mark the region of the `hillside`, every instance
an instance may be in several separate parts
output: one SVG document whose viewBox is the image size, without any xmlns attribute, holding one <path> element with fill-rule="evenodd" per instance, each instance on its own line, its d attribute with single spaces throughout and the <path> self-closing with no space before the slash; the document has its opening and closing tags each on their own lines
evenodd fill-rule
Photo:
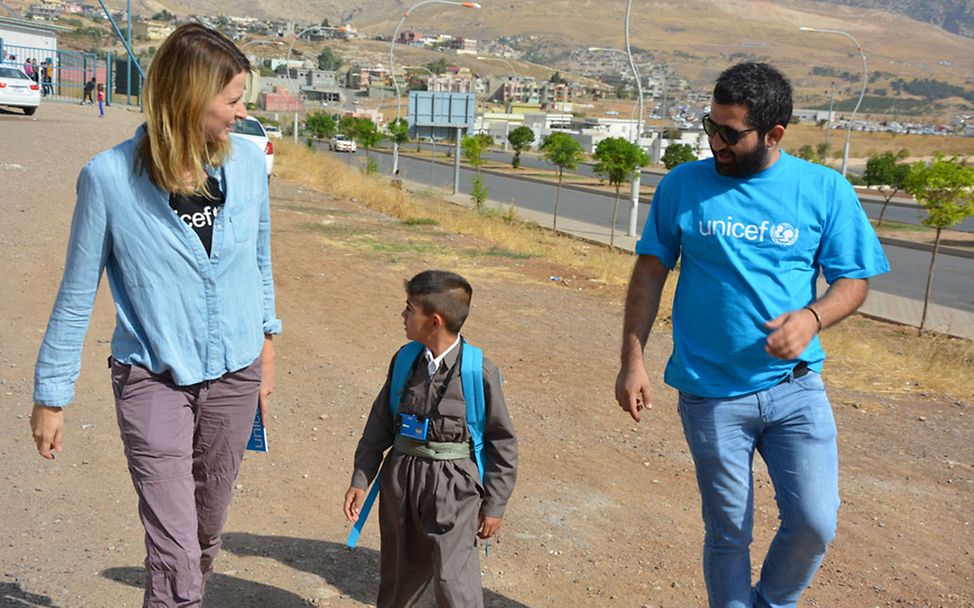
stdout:
<svg viewBox="0 0 974 608">
<path fill-rule="evenodd" d="M 974 0 L 825 0 L 838 4 L 857 7 L 876 8 L 902 14 L 918 21 L 930 23 L 948 31 L 969 37 L 974 37 Z"/>
<path fill-rule="evenodd" d="M 974 91 L 974 39 L 951 33 L 931 23 L 922 23 L 901 14 L 869 7 L 845 6 L 857 1 L 809 2 L 794 0 L 687 0 L 653 3 L 652 8 L 635 2 L 631 20 L 632 44 L 656 62 L 664 62 L 697 87 L 707 87 L 721 69 L 743 59 L 767 60 L 779 65 L 795 81 L 801 106 L 827 103 L 826 91 L 834 77 L 812 73 L 815 66 L 849 72 L 851 80 L 838 80 L 837 102 L 857 95 L 860 62 L 850 41 L 842 37 L 799 33 L 801 25 L 846 30 L 855 35 L 865 49 L 870 73 L 879 71 L 879 78 L 870 83 L 870 94 L 900 97 L 896 104 L 872 105 L 877 112 L 917 112 L 949 114 L 957 104 L 937 107 L 929 103 L 914 103 L 910 93 L 892 91 L 893 80 L 932 79 Z M 475 11 L 440 5 L 423 6 L 412 14 L 406 25 L 421 32 L 442 32 L 477 39 L 505 38 L 530 61 L 572 72 L 572 52 L 591 46 L 622 47 L 625 2 L 608 4 L 591 0 L 555 0 L 503 3 L 484 0 L 482 10 Z M 311 2 L 307 0 L 230 0 L 223 5 L 226 14 L 316 15 L 334 22 L 350 22 L 365 34 L 390 36 L 403 10 L 416 3 L 411 0 L 364 0 Z M 183 10 L 208 11 L 212 5 L 196 0 L 183 0 L 175 6 Z"/>
<path fill-rule="evenodd" d="M 882 116 L 927 114 L 944 118 L 971 105 L 974 94 L 974 41 L 971 36 L 974 0 L 921 2 L 917 0 L 824 0 L 813 2 L 794 0 L 688 0 L 677 2 L 635 3 L 631 20 L 632 43 L 646 60 L 665 64 L 697 89 L 706 89 L 720 70 L 737 61 L 748 59 L 770 61 L 781 67 L 796 84 L 798 104 L 805 107 L 826 105 L 829 86 L 835 81 L 837 108 L 851 107 L 858 92 L 862 66 L 851 42 L 840 36 L 798 32 L 800 25 L 845 30 L 855 36 L 864 48 L 871 77 L 864 111 Z M 503 39 L 526 60 L 568 73 L 591 59 L 577 54 L 589 46 L 623 47 L 624 2 L 605 3 L 592 0 L 527 0 L 517 3 L 482 1 L 482 11 L 434 4 L 418 8 L 405 25 L 422 33 L 447 33 L 480 40 Z M 367 36 L 390 36 L 404 9 L 414 5 L 416 0 L 256 0 L 228 0 L 219 6 L 223 14 L 296 19 L 303 23 L 327 19 L 333 23 L 350 23 Z M 213 14 L 214 4 L 200 0 L 136 0 L 133 9 L 151 14 L 164 7 L 178 13 Z M 5 0 L 9 7 L 26 8 L 27 0 Z M 922 83 L 911 90 L 910 83 L 926 79 L 934 84 Z M 121 7 L 121 0 L 111 0 L 111 8 Z"/>
</svg>

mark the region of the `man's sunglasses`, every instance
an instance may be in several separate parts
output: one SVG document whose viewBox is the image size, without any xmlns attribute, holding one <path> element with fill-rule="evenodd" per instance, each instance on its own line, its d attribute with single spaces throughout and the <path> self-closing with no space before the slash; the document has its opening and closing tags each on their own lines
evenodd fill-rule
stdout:
<svg viewBox="0 0 974 608">
<path fill-rule="evenodd" d="M 708 137 L 712 137 L 718 134 L 725 143 L 730 146 L 736 145 L 742 136 L 749 132 L 757 130 L 757 128 L 753 128 L 742 130 L 736 130 L 724 125 L 719 125 L 712 121 L 709 113 L 703 116 L 702 123 L 703 128 Z"/>
</svg>

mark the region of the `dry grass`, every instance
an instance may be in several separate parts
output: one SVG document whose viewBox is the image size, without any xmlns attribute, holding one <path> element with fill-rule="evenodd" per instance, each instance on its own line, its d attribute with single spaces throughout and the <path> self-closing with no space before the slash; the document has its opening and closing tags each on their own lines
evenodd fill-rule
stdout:
<svg viewBox="0 0 974 608">
<path fill-rule="evenodd" d="M 542 257 L 552 263 L 572 269 L 594 282 L 611 286 L 622 286 L 627 283 L 634 260 L 630 254 L 555 234 L 531 224 L 518 220 L 508 212 L 477 214 L 468 209 L 444 202 L 438 192 L 429 189 L 411 194 L 392 187 L 386 177 L 368 176 L 327 155 L 317 155 L 302 147 L 281 142 L 276 148 L 275 173 L 281 177 L 331 194 L 339 198 L 354 199 L 370 208 L 412 224 L 429 224 L 432 218 L 440 230 L 483 238 L 505 250 L 528 256 Z"/>
<path fill-rule="evenodd" d="M 391 186 L 385 177 L 367 176 L 328 155 L 318 155 L 302 147 L 281 143 L 277 148 L 276 173 L 283 178 L 343 199 L 353 199 L 370 208 L 433 232 L 443 234 L 460 234 L 479 238 L 488 242 L 486 253 L 516 259 L 533 257 L 572 271 L 592 282 L 616 288 L 605 292 L 619 298 L 631 272 L 633 259 L 630 254 L 555 234 L 534 225 L 517 220 L 513 213 L 498 212 L 478 214 L 470 209 L 445 202 L 439 193 L 431 189 L 408 194 Z M 915 330 L 861 317 L 854 317 L 822 334 L 822 338 L 830 357 L 825 370 L 834 386 L 883 395 L 924 393 L 966 400 L 974 399 L 974 342 L 937 336 L 916 336 Z M 668 282 L 659 315 L 662 324 L 669 325 L 675 279 Z M 426 246 L 435 247 L 435 243 L 426 241 Z"/>
<path fill-rule="evenodd" d="M 850 158 L 866 160 L 870 155 L 888 152 L 896 153 L 903 149 L 908 150 L 911 159 L 932 157 L 936 152 L 941 152 L 947 156 L 974 157 L 974 138 L 951 136 L 915 135 L 874 132 L 853 132 L 850 137 Z M 796 153 L 803 145 L 810 145 L 814 148 L 825 141 L 826 130 L 809 123 L 790 125 L 782 142 L 783 148 L 790 153 Z M 845 130 L 832 130 L 830 137 L 832 160 L 840 159 L 845 138 Z"/>
<path fill-rule="evenodd" d="M 847 320 L 837 327 L 825 331 L 822 336 L 823 345 L 829 354 L 826 369 L 832 382 L 848 388 L 882 394 L 930 394 L 969 400 L 974 399 L 974 342 L 937 335 L 917 336 L 915 328 L 908 328 L 857 316 Z"/>
</svg>

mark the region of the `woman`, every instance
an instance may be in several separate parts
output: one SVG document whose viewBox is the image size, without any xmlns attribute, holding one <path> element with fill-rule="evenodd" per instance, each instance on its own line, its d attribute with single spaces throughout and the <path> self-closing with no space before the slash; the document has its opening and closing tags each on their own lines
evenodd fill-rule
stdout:
<svg viewBox="0 0 974 608">
<path fill-rule="evenodd" d="M 64 275 L 36 365 L 32 432 L 41 456 L 50 459 L 62 449 L 63 407 L 73 400 L 82 345 L 101 273 L 106 270 L 117 313 L 110 363 L 117 418 L 146 533 L 146 607 L 199 606 L 219 545 L 232 490 L 259 401 L 263 413 L 274 383 L 274 351 L 271 336 L 281 331 L 276 315 L 270 253 L 269 202 L 263 152 L 248 142 L 231 140 L 230 128 L 245 115 L 242 97 L 250 66 L 244 55 L 224 35 L 195 23 L 179 27 L 159 48 L 143 88 L 146 121 L 133 138 L 93 158 L 81 171 Z"/>
</svg>

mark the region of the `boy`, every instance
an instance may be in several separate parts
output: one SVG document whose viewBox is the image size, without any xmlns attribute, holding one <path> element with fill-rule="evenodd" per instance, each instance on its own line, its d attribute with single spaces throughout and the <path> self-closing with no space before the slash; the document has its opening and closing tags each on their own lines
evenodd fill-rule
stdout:
<svg viewBox="0 0 974 608">
<path fill-rule="evenodd" d="M 417 603 L 432 577 L 438 607 L 476 608 L 484 606 L 475 536 L 485 540 L 497 533 L 516 478 L 516 440 L 502 392 L 499 371 L 491 361 L 482 358 L 483 405 L 471 415 L 483 419 L 479 427 L 467 420 L 468 400 L 475 403 L 474 395 L 464 394 L 463 385 L 472 376 L 461 360 L 476 361 L 480 352 L 465 344 L 459 333 L 468 314 L 472 288 L 464 278 L 452 272 L 430 270 L 418 274 L 405 284 L 407 299 L 403 315 L 406 337 L 419 344 L 406 344 L 394 357 L 385 383 L 373 406 L 355 453 L 354 472 L 343 504 L 347 520 L 357 522 L 368 486 L 378 472 L 384 451 L 393 445 L 380 471 L 382 497 L 379 508 L 381 554 L 378 608 L 407 607 Z M 473 447 L 482 431 L 482 453 Z M 415 362 L 408 361 L 408 353 L 415 357 Z"/>
</svg>

